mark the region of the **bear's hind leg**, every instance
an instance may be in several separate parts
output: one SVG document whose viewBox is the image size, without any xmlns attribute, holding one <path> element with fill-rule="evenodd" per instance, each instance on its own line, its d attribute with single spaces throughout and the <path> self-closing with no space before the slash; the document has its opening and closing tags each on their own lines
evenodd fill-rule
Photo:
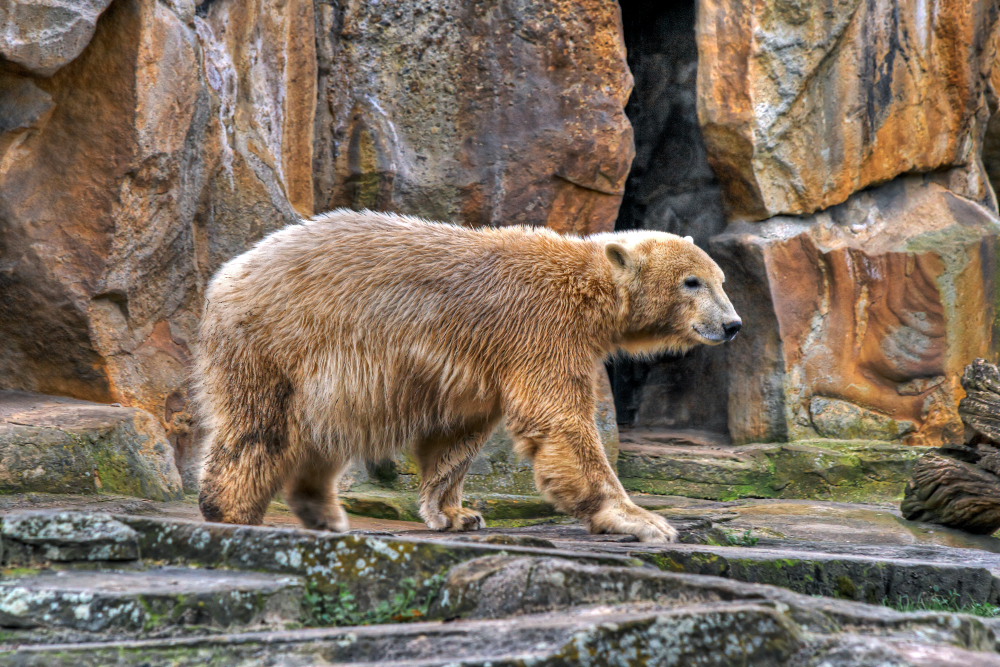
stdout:
<svg viewBox="0 0 1000 667">
<path fill-rule="evenodd" d="M 438 433 L 420 440 L 416 445 L 415 452 L 421 471 L 420 502 L 419 512 L 428 527 L 434 530 L 469 531 L 484 528 L 485 522 L 481 514 L 469 508 L 462 507 L 462 495 L 465 476 L 474 458 L 489 437 L 496 424 L 496 418 L 469 424 L 458 430 Z"/>
<path fill-rule="evenodd" d="M 203 409 L 211 415 L 207 453 L 201 479 L 200 508 L 207 521 L 255 525 L 261 523 L 269 503 L 288 474 L 297 454 L 289 441 L 288 424 L 289 405 L 294 393 L 291 382 L 257 358 L 245 358 L 253 355 L 238 356 L 233 350 L 214 351 L 213 359 L 217 359 L 206 373 L 202 395 Z"/>
<path fill-rule="evenodd" d="M 202 473 L 199 503 L 202 514 L 207 521 L 252 525 L 261 524 L 268 505 L 284 479 L 289 467 L 287 453 L 276 455 L 259 444 L 241 447 L 212 447 Z"/>
<path fill-rule="evenodd" d="M 338 457 L 318 452 L 314 452 L 302 459 L 295 473 L 285 487 L 285 497 L 290 507 L 306 528 L 339 532 L 346 532 L 349 528 L 349 523 L 346 513 L 338 500 L 337 491 L 337 483 L 349 461 Z"/>
</svg>

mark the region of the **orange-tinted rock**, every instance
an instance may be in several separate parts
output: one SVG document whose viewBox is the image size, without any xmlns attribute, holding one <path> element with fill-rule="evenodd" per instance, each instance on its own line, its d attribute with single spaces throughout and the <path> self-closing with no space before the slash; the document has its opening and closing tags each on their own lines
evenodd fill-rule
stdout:
<svg viewBox="0 0 1000 667">
<path fill-rule="evenodd" d="M 274 229 L 324 208 L 347 204 L 390 208 L 474 224 L 543 223 L 565 231 L 611 229 L 632 154 L 631 131 L 622 109 L 632 82 L 625 64 L 617 4 L 611 0 L 570 3 L 452 4 L 435 10 L 413 3 L 315 3 L 310 0 L 223 2 L 115 0 L 83 39 L 67 27 L 64 60 L 37 68 L 0 60 L 0 386 L 145 408 L 163 421 L 182 465 L 191 462 L 192 425 L 188 396 L 189 357 L 205 283 L 219 265 Z M 23 41 L 24 52 L 44 53 L 46 29 Z M 324 51 L 318 58 L 314 7 L 320 7 Z M 317 126 L 317 87 L 321 70 L 323 85 Z"/>
<path fill-rule="evenodd" d="M 119 0 L 103 14 L 90 43 L 77 58 L 49 78 L 26 77 L 13 70 L 1 74 L 4 81 L 15 81 L 18 95 L 0 89 L 0 108 L 18 110 L 16 121 L 0 121 L 0 287 L 0 386 L 143 407 L 165 422 L 174 445 L 183 451 L 190 441 L 186 391 L 189 349 L 201 305 L 201 289 L 216 267 L 266 233 L 312 211 L 311 153 L 316 83 L 311 1 L 211 3 L 196 17 L 194 3 Z"/>
<path fill-rule="evenodd" d="M 524 0 L 418 3 L 399 0 L 377 3 L 349 0 L 343 3 L 318 5 L 321 105 L 319 110 L 316 167 L 318 209 L 345 206 L 395 210 L 474 225 L 543 224 L 561 231 L 587 232 L 612 230 L 633 153 L 631 128 L 623 111 L 633 81 L 626 66 L 618 4 L 612 0 L 559 0 L 544 3 Z"/>
<path fill-rule="evenodd" d="M 841 0 L 818 7 L 796 0 L 703 0 L 699 3 L 699 115 L 712 165 L 724 186 L 728 208 L 735 217 L 761 219 L 775 215 L 810 213 L 845 201 L 852 193 L 903 174 L 959 168 L 960 173 L 943 175 L 941 180 L 961 194 L 985 203 L 993 198 L 978 161 L 979 139 L 989 117 L 985 96 L 996 51 L 990 37 L 996 28 L 1000 7 L 992 0 L 898 2 Z"/>
<path fill-rule="evenodd" d="M 727 290 L 744 321 L 744 330 L 729 349 L 729 428 L 735 442 L 745 442 L 824 437 L 865 437 L 877 422 L 880 437 L 900 437 L 908 444 L 934 445 L 961 440 L 963 428 L 956 408 L 963 393 L 959 382 L 965 365 L 994 351 L 997 245 L 1000 223 L 993 212 L 917 176 L 854 195 L 847 203 L 808 218 L 775 218 L 764 223 L 736 223 L 712 245 L 727 274 Z"/>
</svg>

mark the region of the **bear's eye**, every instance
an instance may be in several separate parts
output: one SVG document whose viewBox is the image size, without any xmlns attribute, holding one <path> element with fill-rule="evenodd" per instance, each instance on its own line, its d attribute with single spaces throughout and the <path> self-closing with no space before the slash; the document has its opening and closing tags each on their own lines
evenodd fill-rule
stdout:
<svg viewBox="0 0 1000 667">
<path fill-rule="evenodd" d="M 697 288 L 701 286 L 701 281 L 696 277 L 692 277 L 685 278 L 684 285 L 689 288 Z"/>
</svg>

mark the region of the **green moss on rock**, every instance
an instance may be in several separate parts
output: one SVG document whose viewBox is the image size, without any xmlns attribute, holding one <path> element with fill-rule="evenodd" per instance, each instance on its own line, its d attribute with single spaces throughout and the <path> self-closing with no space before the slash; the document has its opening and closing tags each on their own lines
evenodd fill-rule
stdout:
<svg viewBox="0 0 1000 667">
<path fill-rule="evenodd" d="M 671 448 L 661 451 L 648 447 L 623 447 L 619 463 L 619 476 L 626 489 L 633 492 L 681 496 L 726 501 L 744 498 L 802 498 L 856 502 L 898 500 L 910 478 L 914 463 L 927 449 L 875 441 L 845 441 L 816 439 L 789 443 L 747 445 L 729 448 L 723 452 L 712 450 Z"/>
</svg>

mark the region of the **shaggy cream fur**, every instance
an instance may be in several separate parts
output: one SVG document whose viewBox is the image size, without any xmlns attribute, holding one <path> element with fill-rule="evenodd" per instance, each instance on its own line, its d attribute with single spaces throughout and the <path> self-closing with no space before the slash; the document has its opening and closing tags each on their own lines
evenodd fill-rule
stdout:
<svg viewBox="0 0 1000 667">
<path fill-rule="evenodd" d="M 412 447 L 422 471 L 421 516 L 434 529 L 468 530 L 483 527 L 482 516 L 461 506 L 462 482 L 473 458 L 503 415 L 520 454 L 532 459 L 538 487 L 558 508 L 583 520 L 592 532 L 628 533 L 651 542 L 673 540 L 677 533 L 664 519 L 632 504 L 605 457 L 593 418 L 595 370 L 608 355 L 621 349 L 637 355 L 724 342 L 740 322 L 722 288 L 724 277 L 717 265 L 687 239 L 656 232 L 626 232 L 578 238 L 522 227 L 471 229 L 397 215 L 339 210 L 275 232 L 221 268 L 208 289 L 196 365 L 198 404 L 208 435 L 200 505 L 207 520 L 259 524 L 268 502 L 283 484 L 289 503 L 306 527 L 344 531 L 349 524 L 336 496 L 336 479 L 352 459 L 381 459 L 404 447 Z"/>
</svg>

